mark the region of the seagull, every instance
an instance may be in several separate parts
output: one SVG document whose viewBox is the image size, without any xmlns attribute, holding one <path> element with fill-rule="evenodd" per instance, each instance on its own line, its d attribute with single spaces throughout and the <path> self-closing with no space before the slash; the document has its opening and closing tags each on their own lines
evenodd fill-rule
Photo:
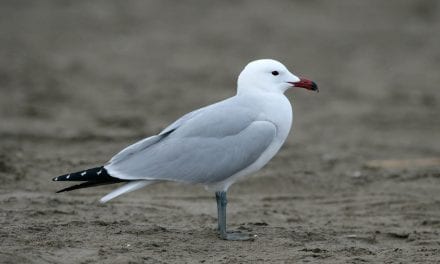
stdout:
<svg viewBox="0 0 440 264">
<path fill-rule="evenodd" d="M 186 114 L 159 133 L 139 141 L 125 148 L 110 159 L 105 165 L 52 178 L 56 181 L 82 181 L 82 183 L 57 191 L 62 192 L 108 184 L 121 183 L 125 184 L 101 198 L 100 202 L 104 203 L 122 194 L 137 190 L 153 183 L 170 181 L 174 182 L 203 185 L 208 191 L 215 192 L 218 215 L 218 233 L 220 238 L 226 240 L 253 240 L 255 236 L 237 231 L 227 231 L 226 224 L 227 190 L 236 181 L 259 170 L 271 160 L 285 142 L 291 128 L 293 114 L 291 104 L 284 94 L 286 90 L 296 87 L 318 92 L 318 87 L 315 82 L 295 76 L 281 62 L 271 59 L 254 60 L 246 65 L 238 77 L 236 95 L 219 102 L 201 108 Z"/>
</svg>

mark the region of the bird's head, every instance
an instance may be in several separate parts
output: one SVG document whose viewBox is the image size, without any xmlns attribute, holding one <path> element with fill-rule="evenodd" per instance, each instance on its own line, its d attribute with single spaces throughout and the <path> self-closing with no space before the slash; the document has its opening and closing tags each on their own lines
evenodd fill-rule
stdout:
<svg viewBox="0 0 440 264">
<path fill-rule="evenodd" d="M 304 78 L 300 78 L 293 74 L 281 63 L 275 60 L 269 59 L 262 59 L 260 60 L 256 60 L 251 62 L 243 69 L 238 78 L 238 93 L 258 90 L 266 92 L 283 93 L 288 89 L 294 87 L 298 87 L 318 92 L 318 86 L 314 82 Z"/>
</svg>

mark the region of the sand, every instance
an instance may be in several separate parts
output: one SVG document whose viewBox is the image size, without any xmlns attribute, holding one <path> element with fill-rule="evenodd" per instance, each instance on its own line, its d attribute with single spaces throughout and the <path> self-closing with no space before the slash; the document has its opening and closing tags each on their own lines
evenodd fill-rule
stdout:
<svg viewBox="0 0 440 264">
<path fill-rule="evenodd" d="M 436 1 L 220 1 L 214 3 L 200 1 L 10 1 L 0 2 L 0 263 L 357 263 L 440 263 L 440 117 L 440 4 Z M 159 131 L 184 113 L 234 95 L 236 76 L 247 62 L 259 58 L 277 58 L 297 74 L 316 81 L 320 87 L 320 94 L 299 90 L 288 91 L 287 95 L 294 104 L 294 125 L 288 140 L 277 156 L 262 170 L 251 177 L 232 186 L 229 192 L 228 228 L 253 232 L 259 236 L 254 242 L 231 242 L 218 239 L 216 232 L 216 208 L 214 196 L 201 186 L 158 184 L 126 195 L 104 205 L 97 201 L 115 186 L 106 186 L 60 194 L 54 192 L 68 185 L 50 181 L 53 176 L 102 164 L 123 147 Z"/>
</svg>

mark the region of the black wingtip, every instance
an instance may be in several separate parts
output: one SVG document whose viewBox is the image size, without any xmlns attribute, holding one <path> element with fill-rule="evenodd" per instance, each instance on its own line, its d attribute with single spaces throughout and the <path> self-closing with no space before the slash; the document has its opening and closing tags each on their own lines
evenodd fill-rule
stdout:
<svg viewBox="0 0 440 264">
<path fill-rule="evenodd" d="M 67 187 L 56 192 L 56 193 L 60 193 L 74 190 L 79 189 L 85 188 L 94 187 L 102 185 L 114 184 L 116 183 L 125 182 L 125 180 L 113 180 L 115 181 L 111 181 L 103 182 L 97 181 L 83 182 L 83 183 Z"/>
<path fill-rule="evenodd" d="M 71 181 L 72 179 L 71 180 L 71 175 L 75 175 L 78 173 L 73 173 L 71 174 L 67 174 L 59 176 L 53 178 L 52 181 Z"/>
<path fill-rule="evenodd" d="M 105 168 L 102 166 L 98 167 L 97 167 L 84 170 L 67 174 L 56 177 L 53 178 L 52 181 L 105 181 L 114 179 L 114 177 L 110 176 L 107 172 Z"/>
<path fill-rule="evenodd" d="M 91 187 L 108 184 L 111 184 L 126 181 L 111 176 L 107 173 L 106 169 L 102 166 L 100 167 L 96 167 L 85 170 L 63 175 L 53 178 L 52 181 L 80 181 L 84 183 L 71 186 L 60 190 L 55 193 L 65 192 L 83 188 Z"/>
</svg>

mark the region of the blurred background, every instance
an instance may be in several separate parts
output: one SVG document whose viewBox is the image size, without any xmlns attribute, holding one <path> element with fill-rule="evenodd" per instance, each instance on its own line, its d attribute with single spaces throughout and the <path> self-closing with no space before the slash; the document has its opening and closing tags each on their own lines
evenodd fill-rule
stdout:
<svg viewBox="0 0 440 264">
<path fill-rule="evenodd" d="M 0 262 L 175 262 L 304 262 L 322 259 L 331 262 L 383 262 L 388 261 L 439 262 L 440 192 L 440 92 L 440 2 L 433 0 L 393 1 L 113 1 L 33 1 L 1 0 L 0 5 L 0 218 Z M 113 187 L 103 187 L 58 195 L 53 192 L 64 186 L 50 182 L 51 177 L 71 171 L 102 164 L 123 147 L 159 131 L 185 113 L 234 95 L 237 75 L 250 60 L 272 58 L 282 61 L 295 74 L 314 80 L 320 87 L 320 94 L 299 90 L 288 91 L 287 95 L 294 105 L 294 123 L 292 132 L 282 150 L 264 170 L 231 188 L 229 221 L 232 227 L 250 230 L 261 237 L 254 243 L 229 244 L 217 239 L 215 232 L 216 214 L 214 197 L 199 187 L 163 184 L 129 194 L 109 204 L 99 205 L 97 200 Z"/>
</svg>

